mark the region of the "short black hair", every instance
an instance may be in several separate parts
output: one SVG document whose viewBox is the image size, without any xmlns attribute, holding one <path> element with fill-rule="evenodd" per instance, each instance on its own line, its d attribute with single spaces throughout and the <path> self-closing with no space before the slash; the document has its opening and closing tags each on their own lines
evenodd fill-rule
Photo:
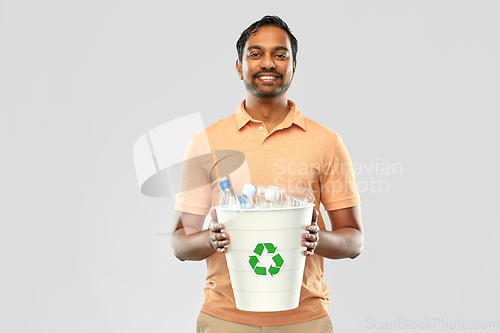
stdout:
<svg viewBox="0 0 500 333">
<path fill-rule="evenodd" d="M 277 16 L 264 16 L 263 18 L 255 22 L 242 32 L 236 44 L 239 62 L 242 63 L 243 55 L 245 44 L 249 38 L 251 33 L 256 33 L 259 27 L 270 26 L 270 25 L 278 27 L 284 30 L 288 35 L 290 40 L 292 51 L 293 62 L 296 63 L 296 57 L 298 50 L 298 41 L 292 33 L 288 26 L 282 19 Z"/>
</svg>

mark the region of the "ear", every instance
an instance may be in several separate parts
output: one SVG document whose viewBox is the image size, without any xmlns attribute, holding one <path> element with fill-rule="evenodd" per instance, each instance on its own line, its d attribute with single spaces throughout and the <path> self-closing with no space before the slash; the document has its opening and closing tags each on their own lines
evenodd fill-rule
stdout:
<svg viewBox="0 0 500 333">
<path fill-rule="evenodd" d="M 244 79 L 243 78 L 242 71 L 242 66 L 240 62 L 238 61 L 240 60 L 236 60 L 236 69 L 238 73 L 240 80 Z"/>
<path fill-rule="evenodd" d="M 295 73 L 296 65 L 297 65 L 297 61 L 294 61 L 293 66 L 293 75 Z"/>
</svg>

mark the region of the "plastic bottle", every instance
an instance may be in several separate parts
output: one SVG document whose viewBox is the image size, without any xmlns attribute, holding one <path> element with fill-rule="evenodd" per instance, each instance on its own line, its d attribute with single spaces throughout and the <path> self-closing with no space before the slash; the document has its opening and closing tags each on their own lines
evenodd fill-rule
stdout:
<svg viewBox="0 0 500 333">
<path fill-rule="evenodd" d="M 263 209 L 270 208 L 270 202 L 267 201 L 265 197 L 265 193 L 267 186 L 268 185 L 263 184 L 259 184 L 255 185 L 251 184 L 245 184 L 242 190 L 243 194 L 247 196 L 252 202 L 253 203 L 255 208 L 258 209 Z"/>
<path fill-rule="evenodd" d="M 241 209 L 253 209 L 254 207 L 253 203 L 251 201 L 247 196 L 243 195 L 238 195 L 237 198 Z"/>
<path fill-rule="evenodd" d="M 256 187 L 255 201 L 255 205 L 258 207 L 263 208 L 261 209 L 271 208 L 270 202 L 266 200 L 265 196 L 265 192 L 267 188 L 267 186 L 265 185 L 260 185 Z"/>
<path fill-rule="evenodd" d="M 305 188 L 305 194 L 304 192 L 302 200 L 306 202 L 306 204 L 315 204 L 315 198 L 311 190 Z"/>
<path fill-rule="evenodd" d="M 311 204 L 315 204 L 315 198 L 312 192 L 309 188 L 300 187 L 291 185 L 286 187 L 285 190 L 286 193 L 294 197 L 303 202 L 307 205 Z"/>
<path fill-rule="evenodd" d="M 270 208 L 280 208 L 293 207 L 306 206 L 307 204 L 306 202 L 299 199 L 293 196 L 282 191 L 276 186 L 269 186 L 265 191 L 265 197 L 268 202 L 270 202 Z"/>
<path fill-rule="evenodd" d="M 239 194 L 232 189 L 228 179 L 225 179 L 218 183 L 222 191 L 221 197 L 219 203 L 220 207 L 224 208 L 239 209 L 249 209 L 253 208 L 253 204 L 244 196 Z"/>
<path fill-rule="evenodd" d="M 308 188 L 295 185 L 285 185 L 282 187 L 280 187 L 281 191 L 284 192 L 291 197 L 298 200 L 299 201 L 301 205 L 314 205 L 315 203 L 315 197 L 312 191 Z"/>
<path fill-rule="evenodd" d="M 254 196 L 256 192 L 256 188 L 254 185 L 250 184 L 245 184 L 242 189 L 243 196 L 252 204 L 254 205 L 255 204 L 253 200 Z"/>
<path fill-rule="evenodd" d="M 243 194 L 252 200 L 256 208 L 264 209 L 269 208 L 278 208 L 295 207 L 306 206 L 310 204 L 314 204 L 314 196 L 310 190 L 306 188 L 289 187 L 286 191 L 274 186 L 268 186 L 264 184 L 259 184 L 255 185 L 249 184 L 245 184 L 243 188 Z M 297 193 L 296 195 L 292 195 L 291 193 Z M 290 193 L 287 193 L 289 189 Z"/>
</svg>

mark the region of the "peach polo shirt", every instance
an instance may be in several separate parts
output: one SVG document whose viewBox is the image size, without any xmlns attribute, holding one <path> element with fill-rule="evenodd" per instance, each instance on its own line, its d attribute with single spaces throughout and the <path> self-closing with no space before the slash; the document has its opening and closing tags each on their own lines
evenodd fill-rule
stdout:
<svg viewBox="0 0 500 333">
<path fill-rule="evenodd" d="M 175 210 L 206 216 L 212 206 L 218 205 L 219 193 L 218 183 L 223 176 L 229 176 L 234 189 L 241 193 L 242 186 L 246 183 L 274 185 L 293 185 L 310 188 L 315 196 L 316 209 L 322 203 L 326 211 L 352 207 L 360 203 L 355 181 L 351 160 L 341 138 L 338 134 L 315 122 L 304 117 L 293 102 L 288 100 L 290 111 L 282 123 L 269 132 L 263 122 L 252 118 L 245 110 L 244 100 L 234 114 L 213 124 L 192 137 L 184 159 L 196 163 L 186 163 L 181 174 L 179 193 L 175 202 Z M 306 258 L 299 307 L 292 310 L 276 312 L 249 312 L 236 309 L 224 253 L 215 253 L 206 259 L 207 273 L 201 311 L 221 319 L 250 325 L 269 326 L 300 323 L 327 315 L 330 302 L 327 296 L 329 289 L 323 281 L 324 269 L 324 257 L 317 255 Z M 326 228 L 321 214 L 318 219 L 319 228 Z"/>
</svg>

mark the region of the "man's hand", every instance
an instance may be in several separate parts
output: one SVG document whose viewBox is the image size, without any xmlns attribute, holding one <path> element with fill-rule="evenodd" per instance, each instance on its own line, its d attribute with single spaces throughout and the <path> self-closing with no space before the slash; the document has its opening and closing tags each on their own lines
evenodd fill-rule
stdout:
<svg viewBox="0 0 500 333">
<path fill-rule="evenodd" d="M 314 251 L 318 243 L 319 237 L 319 232 L 320 228 L 317 224 L 318 211 L 315 209 L 313 209 L 313 213 L 311 225 L 307 226 L 306 229 L 307 232 L 302 235 L 303 239 L 302 246 L 307 247 L 306 251 L 304 251 L 304 256 L 310 256 L 314 255 Z"/>
<path fill-rule="evenodd" d="M 217 218 L 216 212 L 214 208 L 210 209 L 211 220 L 209 226 L 209 238 L 212 245 L 215 250 L 220 253 L 226 253 L 227 251 L 226 245 L 230 244 L 229 235 L 220 231 L 225 228 L 223 224 L 219 224 Z"/>
</svg>

